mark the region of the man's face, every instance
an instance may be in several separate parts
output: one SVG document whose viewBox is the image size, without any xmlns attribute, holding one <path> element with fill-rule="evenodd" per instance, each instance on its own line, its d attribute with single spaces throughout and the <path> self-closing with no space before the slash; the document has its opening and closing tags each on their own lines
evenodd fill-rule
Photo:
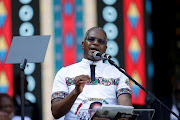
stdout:
<svg viewBox="0 0 180 120">
<path fill-rule="evenodd" d="M 85 39 L 82 43 L 82 48 L 84 51 L 84 58 L 87 59 L 95 61 L 96 61 L 98 60 L 93 58 L 93 53 L 96 51 L 100 51 L 98 52 L 103 53 L 106 51 L 107 45 L 106 47 L 107 42 L 105 33 L 100 29 L 96 28 L 94 29 L 93 29 L 90 31 L 89 32 L 88 37 L 87 35 Z M 100 41 L 105 40 L 105 43 L 104 44 Z M 95 40 L 93 41 L 90 40 L 93 38 L 95 38 Z M 101 40 L 98 40 L 99 39 Z"/>
<path fill-rule="evenodd" d="M 94 104 L 92 107 L 92 109 L 101 109 L 102 105 L 100 104 Z M 96 112 L 96 110 L 92 110 L 91 109 L 90 114 L 91 119 L 92 117 Z"/>
<path fill-rule="evenodd" d="M 5 97 L 1 99 L 0 107 L 0 111 L 2 111 L 7 113 L 10 119 L 13 117 L 14 113 L 14 105 L 12 100 L 7 97 Z"/>
</svg>

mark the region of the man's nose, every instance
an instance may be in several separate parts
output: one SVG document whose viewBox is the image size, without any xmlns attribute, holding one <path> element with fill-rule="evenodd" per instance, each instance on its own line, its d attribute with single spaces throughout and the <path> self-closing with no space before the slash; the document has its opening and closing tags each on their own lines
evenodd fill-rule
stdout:
<svg viewBox="0 0 180 120">
<path fill-rule="evenodd" d="M 94 42 L 93 43 L 93 44 L 98 45 L 99 43 L 98 44 L 98 39 L 96 38 Z"/>
</svg>

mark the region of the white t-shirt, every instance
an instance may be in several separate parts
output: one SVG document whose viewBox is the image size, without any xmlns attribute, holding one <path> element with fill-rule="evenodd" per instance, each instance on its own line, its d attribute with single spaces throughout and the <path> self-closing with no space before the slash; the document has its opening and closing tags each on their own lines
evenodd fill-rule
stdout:
<svg viewBox="0 0 180 120">
<path fill-rule="evenodd" d="M 173 104 L 171 109 L 175 114 L 179 115 L 179 112 L 175 104 Z M 172 114 L 170 114 L 170 120 L 178 120 L 178 118 Z"/>
<path fill-rule="evenodd" d="M 21 116 L 13 116 L 12 120 L 21 120 Z M 31 120 L 31 118 L 30 117 L 24 116 L 24 120 Z"/>
<path fill-rule="evenodd" d="M 90 77 L 90 65 L 92 64 L 96 65 L 95 70 L 95 74 L 96 80 L 93 82 L 87 83 L 84 88 L 83 91 L 78 97 L 69 112 L 65 115 L 65 119 L 71 120 L 72 119 L 77 119 L 77 113 L 82 109 L 89 109 L 91 104 L 94 102 L 99 102 L 103 104 L 118 104 L 118 102 L 117 97 L 122 94 L 131 94 L 131 89 L 129 83 L 129 79 L 122 73 L 116 68 L 112 65 L 106 64 L 101 61 L 94 62 L 83 58 L 81 62 L 65 67 L 59 70 L 55 77 L 53 85 L 52 94 L 52 100 L 56 98 L 63 98 L 70 94 L 71 92 L 75 87 L 75 77 L 81 75 L 89 75 Z"/>
</svg>

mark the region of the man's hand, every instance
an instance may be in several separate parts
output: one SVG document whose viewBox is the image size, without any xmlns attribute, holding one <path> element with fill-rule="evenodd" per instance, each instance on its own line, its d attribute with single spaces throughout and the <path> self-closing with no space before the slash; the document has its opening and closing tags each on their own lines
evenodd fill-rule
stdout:
<svg viewBox="0 0 180 120">
<path fill-rule="evenodd" d="M 53 100 L 52 101 L 51 105 L 52 113 L 54 117 L 54 118 L 58 119 L 68 113 L 74 103 L 78 96 L 83 90 L 84 87 L 86 83 L 90 82 L 90 76 L 86 75 L 81 75 L 76 77 L 75 78 L 75 89 L 67 96 L 63 99 L 59 98 L 57 98 Z"/>
<path fill-rule="evenodd" d="M 75 86 L 76 84 L 75 90 L 75 94 L 80 94 L 82 92 L 85 85 L 87 83 L 91 81 L 91 79 L 89 75 L 79 75 L 81 76 L 76 76 L 75 79 Z"/>
</svg>

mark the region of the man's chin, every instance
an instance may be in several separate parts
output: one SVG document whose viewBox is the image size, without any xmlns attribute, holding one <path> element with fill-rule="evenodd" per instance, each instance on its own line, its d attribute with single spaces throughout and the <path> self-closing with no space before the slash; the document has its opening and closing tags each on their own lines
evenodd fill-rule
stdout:
<svg viewBox="0 0 180 120">
<path fill-rule="evenodd" d="M 88 59 L 94 61 L 98 61 L 102 59 L 97 59 L 92 56 L 94 55 L 88 55 L 87 57 Z"/>
</svg>

